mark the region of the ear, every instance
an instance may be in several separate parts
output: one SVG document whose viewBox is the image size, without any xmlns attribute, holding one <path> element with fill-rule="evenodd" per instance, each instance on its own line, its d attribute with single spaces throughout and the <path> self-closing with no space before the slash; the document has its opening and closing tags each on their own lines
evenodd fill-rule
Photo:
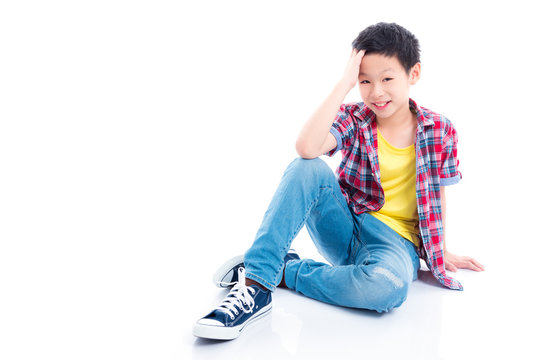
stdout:
<svg viewBox="0 0 539 360">
<path fill-rule="evenodd" d="M 417 83 L 419 81 L 421 73 L 421 65 L 418 61 L 410 70 L 409 77 L 409 81 L 411 85 L 413 85 Z"/>
</svg>

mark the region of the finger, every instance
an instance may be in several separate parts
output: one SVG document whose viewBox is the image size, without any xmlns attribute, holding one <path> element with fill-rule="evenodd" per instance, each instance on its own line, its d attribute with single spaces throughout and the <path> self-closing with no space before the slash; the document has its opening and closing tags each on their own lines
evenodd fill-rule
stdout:
<svg viewBox="0 0 539 360">
<path fill-rule="evenodd" d="M 472 259 L 470 261 L 466 261 L 459 264 L 459 268 L 472 270 L 475 271 L 482 271 L 482 269 L 473 262 L 476 260 Z"/>
<path fill-rule="evenodd" d="M 454 265 L 450 263 L 446 263 L 445 265 L 446 269 L 447 270 L 451 272 L 455 272 L 457 271 L 457 267 Z"/>
<path fill-rule="evenodd" d="M 475 267 L 479 269 L 480 270 L 475 270 L 478 271 L 484 271 L 485 269 L 484 265 L 483 265 L 476 260 L 475 259 L 471 259 L 471 260 Z"/>
<path fill-rule="evenodd" d="M 365 54 L 365 50 L 361 50 L 355 55 L 354 62 L 356 65 L 360 65 Z"/>
<path fill-rule="evenodd" d="M 462 260 L 463 260 L 462 264 L 465 268 L 470 269 L 476 271 L 482 271 L 484 270 L 484 266 L 478 262 L 478 261 L 473 258 L 469 257 L 463 257 Z"/>
<path fill-rule="evenodd" d="M 359 60 L 364 56 L 366 51 L 363 49 L 359 51 L 358 51 L 355 56 L 357 60 L 358 58 Z"/>
<path fill-rule="evenodd" d="M 474 271 L 479 272 L 483 271 L 484 270 L 479 267 L 475 265 L 473 265 L 468 268 Z"/>
<path fill-rule="evenodd" d="M 355 57 L 358 53 L 358 50 L 355 48 L 353 48 L 351 54 L 350 58 L 351 56 L 351 58 Z"/>
</svg>

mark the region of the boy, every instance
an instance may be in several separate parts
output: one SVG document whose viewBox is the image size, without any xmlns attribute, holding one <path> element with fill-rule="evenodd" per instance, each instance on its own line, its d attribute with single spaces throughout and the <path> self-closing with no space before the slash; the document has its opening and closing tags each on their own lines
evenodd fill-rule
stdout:
<svg viewBox="0 0 539 360">
<path fill-rule="evenodd" d="M 271 309 L 271 293 L 277 286 L 290 288 L 314 299 L 337 305 L 386 312 L 404 303 L 410 283 L 417 278 L 420 257 L 425 260 L 435 278 L 445 287 L 462 290 L 460 283 L 446 275 L 446 270 L 455 271 L 460 267 L 482 272 L 483 266 L 473 259 L 452 254 L 446 250 L 444 238 L 445 204 L 444 186 L 457 183 L 460 179 L 457 156 L 457 134 L 451 123 L 443 116 L 418 106 L 409 96 L 409 88 L 419 80 L 421 71 L 418 40 L 409 31 L 396 24 L 379 23 L 363 30 L 353 42 L 353 50 L 343 75 L 328 97 L 305 124 L 297 139 L 296 150 L 301 157 L 293 161 L 287 169 L 265 215 L 253 245 L 244 255 L 230 260 L 218 270 L 214 279 L 219 286 L 235 285 L 219 306 L 195 324 L 193 332 L 196 336 L 215 339 L 230 339 L 238 337 L 245 326 L 267 314 Z M 300 258 L 289 246 L 304 224 L 319 251 L 332 265 Z M 335 176 L 319 155 L 333 156 L 340 149 L 344 156 Z M 358 84 L 363 102 L 341 105 L 346 95 Z"/>
</svg>

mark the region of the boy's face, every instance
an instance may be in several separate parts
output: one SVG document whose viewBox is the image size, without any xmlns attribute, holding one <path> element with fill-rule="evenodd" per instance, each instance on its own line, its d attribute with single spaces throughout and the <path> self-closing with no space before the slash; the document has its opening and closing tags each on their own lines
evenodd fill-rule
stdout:
<svg viewBox="0 0 539 360">
<path fill-rule="evenodd" d="M 365 104 L 374 111 L 378 119 L 390 118 L 394 116 L 403 116 L 409 113 L 409 88 L 419 80 L 420 72 L 420 63 L 415 64 L 408 74 L 398 60 L 396 56 L 389 57 L 379 54 L 371 54 L 367 53 L 363 58 L 360 65 L 359 81 L 360 94 Z"/>
</svg>

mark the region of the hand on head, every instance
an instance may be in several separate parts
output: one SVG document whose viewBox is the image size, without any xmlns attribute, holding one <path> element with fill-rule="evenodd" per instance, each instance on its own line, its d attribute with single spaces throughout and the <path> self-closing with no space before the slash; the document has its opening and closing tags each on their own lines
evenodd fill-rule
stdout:
<svg viewBox="0 0 539 360">
<path fill-rule="evenodd" d="M 356 85 L 358 81 L 360 65 L 363 57 L 365 54 L 365 50 L 358 51 L 355 47 L 352 51 L 341 80 L 350 90 Z"/>
</svg>

